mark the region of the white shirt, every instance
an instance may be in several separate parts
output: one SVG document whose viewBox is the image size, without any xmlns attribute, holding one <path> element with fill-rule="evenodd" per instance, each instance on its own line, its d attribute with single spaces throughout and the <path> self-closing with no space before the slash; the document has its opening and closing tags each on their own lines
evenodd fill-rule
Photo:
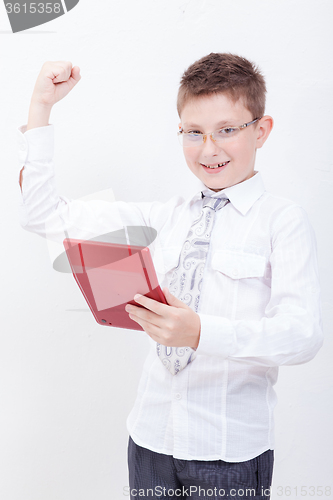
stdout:
<svg viewBox="0 0 333 500">
<path fill-rule="evenodd" d="M 201 322 L 201 332 L 196 359 L 174 377 L 164 366 L 156 355 L 156 343 L 150 339 L 151 349 L 144 366 L 136 401 L 127 421 L 128 432 L 136 443 L 151 450 L 187 460 L 222 460 L 234 462 L 248 460 L 274 447 L 274 427 L 273 412 L 276 402 L 274 387 L 278 374 L 278 366 L 305 363 L 313 358 L 323 343 L 319 283 L 314 232 L 303 209 L 293 202 L 266 192 L 260 173 L 256 172 L 250 179 L 223 190 L 231 202 L 216 213 L 205 269 L 198 312 Z M 65 229 L 73 237 L 89 237 L 131 225 L 146 225 L 156 229 L 163 258 L 156 257 L 154 262 L 162 281 L 160 286 L 167 286 L 173 270 L 177 265 L 181 248 L 190 227 L 202 209 L 201 191 L 186 201 L 178 194 L 166 202 L 135 203 L 95 201 L 87 202 L 59 197 L 54 186 L 53 147 L 53 125 L 25 131 L 25 126 L 19 128 L 20 154 L 20 170 L 24 164 L 21 210 L 21 224 L 25 229 L 62 243 Z M 214 197 L 220 195 L 202 185 L 202 193 Z"/>
</svg>

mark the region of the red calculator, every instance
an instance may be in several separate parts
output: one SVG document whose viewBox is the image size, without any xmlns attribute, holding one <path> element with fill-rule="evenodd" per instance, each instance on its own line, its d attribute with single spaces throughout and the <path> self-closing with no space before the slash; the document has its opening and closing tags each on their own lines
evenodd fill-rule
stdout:
<svg viewBox="0 0 333 500">
<path fill-rule="evenodd" d="M 165 297 L 159 285 L 149 248 L 135 245 L 103 242 L 65 238 L 63 242 L 73 275 L 96 321 L 101 325 L 136 330 L 143 330 L 139 324 L 131 319 L 125 309 L 126 304 L 131 304 L 142 307 L 133 300 L 135 294 L 139 293 L 160 302 L 167 304 Z"/>
</svg>

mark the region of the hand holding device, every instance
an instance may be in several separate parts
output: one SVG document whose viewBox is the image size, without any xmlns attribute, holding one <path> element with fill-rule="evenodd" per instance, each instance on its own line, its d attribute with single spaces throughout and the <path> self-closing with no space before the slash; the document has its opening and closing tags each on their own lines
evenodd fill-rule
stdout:
<svg viewBox="0 0 333 500">
<path fill-rule="evenodd" d="M 201 330 L 201 321 L 199 315 L 187 305 L 170 293 L 167 287 L 164 287 L 162 291 L 166 299 L 166 302 L 153 300 L 147 296 L 139 295 L 135 295 L 136 306 L 131 303 L 125 306 L 125 311 L 129 312 L 129 316 L 134 322 L 135 320 L 153 340 L 163 345 L 171 347 L 178 347 L 189 346 L 195 349 L 198 347 Z"/>
</svg>

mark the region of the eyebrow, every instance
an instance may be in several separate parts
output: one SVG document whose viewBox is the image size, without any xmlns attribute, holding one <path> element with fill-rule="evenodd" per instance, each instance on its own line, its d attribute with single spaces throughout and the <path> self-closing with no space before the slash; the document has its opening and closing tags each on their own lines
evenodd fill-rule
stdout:
<svg viewBox="0 0 333 500">
<path fill-rule="evenodd" d="M 231 126 L 229 125 L 234 121 L 232 120 L 224 120 L 219 122 L 218 123 L 216 127 L 217 127 L 217 129 L 222 127 L 227 125 Z M 189 123 L 188 125 L 185 121 L 184 123 L 184 127 L 189 128 L 203 128 L 199 125 L 194 123 Z"/>
</svg>

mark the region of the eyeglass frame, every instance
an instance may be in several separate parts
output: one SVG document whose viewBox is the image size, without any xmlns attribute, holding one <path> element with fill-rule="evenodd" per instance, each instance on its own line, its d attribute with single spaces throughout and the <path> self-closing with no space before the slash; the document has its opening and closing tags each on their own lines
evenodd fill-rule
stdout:
<svg viewBox="0 0 333 500">
<path fill-rule="evenodd" d="M 213 134 L 218 131 L 230 128 L 234 129 L 238 129 L 240 131 L 246 128 L 252 124 L 260 120 L 263 117 L 259 117 L 255 119 L 240 126 L 234 126 L 224 127 L 216 130 L 210 133 L 204 134 L 199 133 L 203 138 L 203 142 L 195 146 L 196 145 L 190 146 L 182 146 L 185 147 L 196 147 L 205 143 L 208 136 L 210 136 L 213 142 L 217 144 L 219 143 L 214 139 Z M 182 134 L 191 134 L 190 132 L 186 132 L 181 128 L 177 133 L 178 137 Z"/>
</svg>

